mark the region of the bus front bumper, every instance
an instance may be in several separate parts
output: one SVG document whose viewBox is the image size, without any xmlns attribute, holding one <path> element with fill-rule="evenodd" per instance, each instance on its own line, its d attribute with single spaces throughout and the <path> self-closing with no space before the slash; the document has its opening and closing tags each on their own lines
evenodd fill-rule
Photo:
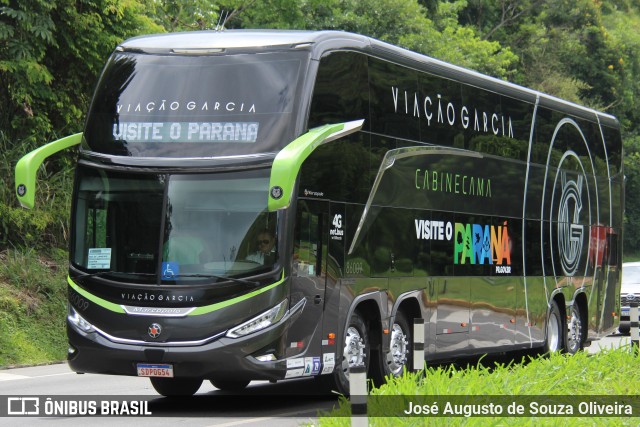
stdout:
<svg viewBox="0 0 640 427">
<path fill-rule="evenodd" d="M 268 360 L 270 354 L 284 354 L 283 343 L 287 330 L 303 310 L 304 304 L 294 306 L 278 323 L 257 332 L 238 338 L 223 336 L 203 345 L 158 345 L 130 344 L 115 342 L 95 331 L 86 333 L 67 320 L 67 331 L 69 343 L 68 364 L 74 372 L 134 376 L 138 375 L 137 364 L 155 364 L 171 365 L 173 372 L 173 376 L 231 381 L 256 380 L 279 380 L 285 378 L 287 370 L 287 359 Z M 302 353 L 294 357 L 298 358 L 304 355 L 304 348 Z"/>
</svg>

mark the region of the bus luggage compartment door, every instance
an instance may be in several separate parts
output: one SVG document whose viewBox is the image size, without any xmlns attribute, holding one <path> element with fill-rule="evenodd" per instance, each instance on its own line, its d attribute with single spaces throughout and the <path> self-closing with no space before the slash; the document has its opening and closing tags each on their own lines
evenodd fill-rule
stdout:
<svg viewBox="0 0 640 427">
<path fill-rule="evenodd" d="M 436 293 L 435 297 L 437 301 L 436 328 L 436 353 L 453 352 L 466 349 L 468 345 L 468 338 L 470 319 L 470 306 L 469 302 L 470 294 L 470 286 L 468 281 L 463 278 L 458 278 L 449 277 L 434 280 Z"/>
</svg>

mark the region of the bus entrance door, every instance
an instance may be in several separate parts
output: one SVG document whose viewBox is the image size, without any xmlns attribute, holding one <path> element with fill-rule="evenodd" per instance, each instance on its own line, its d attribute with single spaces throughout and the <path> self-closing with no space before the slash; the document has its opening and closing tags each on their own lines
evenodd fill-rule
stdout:
<svg viewBox="0 0 640 427">
<path fill-rule="evenodd" d="M 286 353 L 288 357 L 299 355 L 307 357 L 321 357 L 321 341 L 323 312 L 325 296 L 328 230 L 329 203 L 322 201 L 299 199 L 297 205 L 296 220 L 294 228 L 293 265 L 292 271 L 291 306 L 303 299 L 306 300 L 302 314 L 297 320 L 294 327 L 289 330 L 287 342 L 288 348 Z M 305 372 L 305 375 L 316 375 L 320 372 Z"/>
</svg>

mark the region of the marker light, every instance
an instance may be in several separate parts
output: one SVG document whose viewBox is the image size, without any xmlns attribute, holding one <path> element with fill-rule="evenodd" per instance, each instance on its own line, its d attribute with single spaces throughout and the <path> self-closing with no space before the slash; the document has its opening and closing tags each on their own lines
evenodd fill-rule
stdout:
<svg viewBox="0 0 640 427">
<path fill-rule="evenodd" d="M 231 329 L 227 332 L 226 336 L 233 338 L 238 338 L 258 331 L 266 328 L 280 321 L 286 312 L 288 305 L 288 300 L 284 299 L 282 302 L 269 310 L 238 326 Z"/>
<path fill-rule="evenodd" d="M 221 48 L 175 48 L 170 50 L 172 53 L 186 55 L 193 55 L 197 56 L 204 55 L 220 54 L 225 53 L 225 49 Z"/>
<path fill-rule="evenodd" d="M 78 329 L 86 333 L 94 332 L 95 331 L 94 327 L 81 316 L 78 313 L 73 307 L 69 305 L 68 315 L 67 320 Z"/>
</svg>

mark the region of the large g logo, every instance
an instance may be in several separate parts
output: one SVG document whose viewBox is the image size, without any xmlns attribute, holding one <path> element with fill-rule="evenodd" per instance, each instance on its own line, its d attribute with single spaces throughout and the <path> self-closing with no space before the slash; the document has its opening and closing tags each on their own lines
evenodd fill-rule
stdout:
<svg viewBox="0 0 640 427">
<path fill-rule="evenodd" d="M 562 268 L 565 275 L 570 276 L 575 275 L 582 251 L 584 231 L 584 226 L 580 224 L 580 215 L 583 206 L 582 199 L 582 194 L 584 178 L 581 174 L 577 176 L 577 180 L 568 180 L 566 172 L 560 171 L 561 179 L 562 195 L 558 205 L 557 224 L 557 244 Z"/>
<path fill-rule="evenodd" d="M 589 146 L 583 133 L 577 123 L 573 119 L 565 118 L 559 122 L 553 134 L 548 154 L 543 191 L 542 212 L 543 225 L 541 229 L 543 245 L 543 251 L 547 251 L 551 261 L 551 271 L 543 261 L 544 276 L 562 277 L 584 277 L 588 276 L 588 247 L 584 246 L 589 244 L 588 227 L 598 221 L 598 198 L 594 188 L 596 181 L 594 163 Z M 590 200 L 593 193 L 595 204 Z M 562 138 L 557 137 L 562 133 Z"/>
</svg>

